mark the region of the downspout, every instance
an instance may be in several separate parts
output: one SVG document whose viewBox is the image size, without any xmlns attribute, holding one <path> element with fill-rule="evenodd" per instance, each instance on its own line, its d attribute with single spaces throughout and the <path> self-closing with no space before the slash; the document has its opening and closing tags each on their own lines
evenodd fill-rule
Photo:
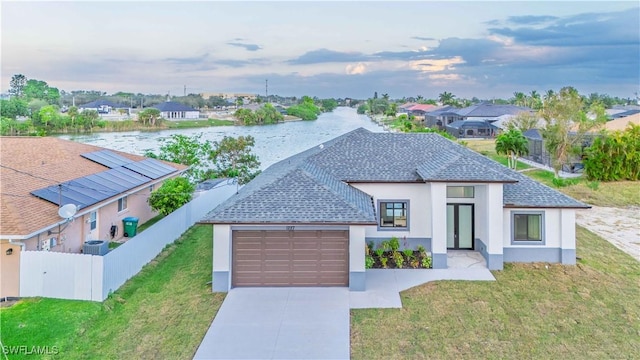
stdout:
<svg viewBox="0 0 640 360">
<path fill-rule="evenodd" d="M 21 242 L 13 240 L 9 240 L 9 243 L 15 245 L 19 245 L 21 247 L 21 251 L 25 251 L 26 247 L 26 244 L 23 242 Z"/>
</svg>

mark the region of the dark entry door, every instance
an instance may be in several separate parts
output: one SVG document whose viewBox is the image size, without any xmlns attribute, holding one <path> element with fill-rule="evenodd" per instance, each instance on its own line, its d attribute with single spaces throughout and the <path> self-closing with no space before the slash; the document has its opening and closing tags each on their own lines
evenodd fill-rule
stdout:
<svg viewBox="0 0 640 360">
<path fill-rule="evenodd" d="M 474 221 L 473 216 L 474 204 L 447 204 L 447 249 L 473 249 L 473 235 Z"/>
</svg>

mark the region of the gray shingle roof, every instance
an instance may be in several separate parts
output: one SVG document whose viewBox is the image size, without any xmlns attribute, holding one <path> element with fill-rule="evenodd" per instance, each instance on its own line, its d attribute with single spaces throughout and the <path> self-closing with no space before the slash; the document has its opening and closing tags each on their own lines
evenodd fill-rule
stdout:
<svg viewBox="0 0 640 360">
<path fill-rule="evenodd" d="M 199 111 L 183 104 L 175 102 L 167 101 L 168 102 L 163 102 L 154 106 L 153 107 L 161 111 L 161 112 L 172 111 Z"/>
<path fill-rule="evenodd" d="M 570 207 L 579 208 L 588 206 L 533 180 L 467 148 L 433 133 L 402 134 L 398 133 L 373 133 L 361 128 L 278 162 L 267 169 L 233 196 L 207 215 L 201 222 L 220 223 L 341 223 L 376 224 L 375 208 L 371 196 L 349 185 L 358 182 L 500 182 L 504 183 L 503 200 L 506 207 Z"/>
<path fill-rule="evenodd" d="M 452 111 L 459 115 L 467 117 L 498 117 L 504 115 L 515 115 L 521 112 L 529 112 L 533 111 L 529 108 L 512 105 L 503 105 L 488 103 L 485 102 L 460 109 Z"/>
</svg>

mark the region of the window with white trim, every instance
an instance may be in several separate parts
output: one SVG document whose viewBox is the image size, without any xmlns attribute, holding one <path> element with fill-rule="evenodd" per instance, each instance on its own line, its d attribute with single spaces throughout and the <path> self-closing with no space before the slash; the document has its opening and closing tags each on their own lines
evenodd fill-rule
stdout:
<svg viewBox="0 0 640 360">
<path fill-rule="evenodd" d="M 96 229 L 97 225 L 97 211 L 96 213 L 95 211 L 90 213 L 90 217 L 89 221 L 90 225 L 90 229 L 91 231 Z"/>
<path fill-rule="evenodd" d="M 379 204 L 380 221 L 379 226 L 382 228 L 408 228 L 408 201 L 380 201 Z"/>
<path fill-rule="evenodd" d="M 121 197 L 123 198 L 118 199 L 118 212 L 121 212 L 127 209 L 127 196 Z"/>
<path fill-rule="evenodd" d="M 544 244 L 544 212 L 512 212 L 512 244 Z"/>
</svg>

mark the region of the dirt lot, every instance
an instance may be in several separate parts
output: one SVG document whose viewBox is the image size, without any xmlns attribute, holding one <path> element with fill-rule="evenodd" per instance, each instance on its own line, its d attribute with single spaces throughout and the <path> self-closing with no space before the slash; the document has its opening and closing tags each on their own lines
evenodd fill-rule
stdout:
<svg viewBox="0 0 640 360">
<path fill-rule="evenodd" d="M 640 207 L 630 207 L 625 209 L 610 207 L 599 207 L 593 206 L 592 209 L 584 210 L 578 210 L 576 213 L 576 223 L 599 235 L 630 255 L 640 262 Z"/>
</svg>

